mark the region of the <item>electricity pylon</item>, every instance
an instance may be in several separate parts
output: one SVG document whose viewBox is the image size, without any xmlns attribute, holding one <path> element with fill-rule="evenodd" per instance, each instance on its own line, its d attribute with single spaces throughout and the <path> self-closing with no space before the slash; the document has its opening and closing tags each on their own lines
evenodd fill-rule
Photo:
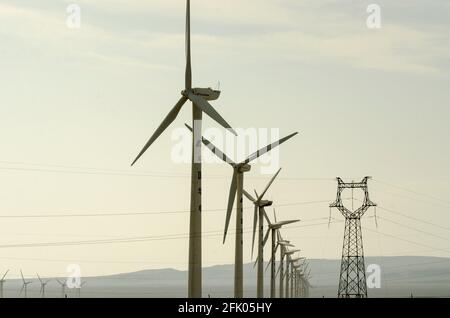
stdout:
<svg viewBox="0 0 450 318">
<path fill-rule="evenodd" d="M 353 182 L 349 183 L 345 183 L 341 178 L 337 178 L 338 183 L 337 198 L 335 202 L 330 204 L 330 208 L 337 208 L 345 218 L 345 226 L 341 266 L 338 296 L 340 298 L 367 298 L 367 290 L 363 248 L 361 226 L 361 218 L 370 207 L 374 207 L 377 205 L 371 201 L 370 202 L 367 183 L 370 177 L 365 177 L 361 182 L 357 183 Z M 355 210 L 350 210 L 343 205 L 341 194 L 346 189 L 361 189 L 365 195 L 361 206 Z"/>
</svg>

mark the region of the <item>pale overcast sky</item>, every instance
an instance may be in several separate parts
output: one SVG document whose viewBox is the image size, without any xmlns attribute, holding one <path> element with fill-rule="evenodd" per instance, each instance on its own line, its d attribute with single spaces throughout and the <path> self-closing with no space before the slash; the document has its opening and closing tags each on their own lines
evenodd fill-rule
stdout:
<svg viewBox="0 0 450 318">
<path fill-rule="evenodd" d="M 335 223 L 328 229 L 328 205 L 336 196 L 335 176 L 358 180 L 369 174 L 375 178 L 370 184 L 371 199 L 379 205 L 377 230 L 371 209 L 363 219 L 365 255 L 377 256 L 406 255 L 450 256 L 450 163 L 449 136 L 450 3 L 444 0 L 376 1 L 381 7 L 382 29 L 367 29 L 367 6 L 375 1 L 313 0 L 192 0 L 193 63 L 194 85 L 214 87 L 221 82 L 222 97 L 213 105 L 236 128 L 279 128 L 282 136 L 298 130 L 301 134 L 281 147 L 282 173 L 267 195 L 276 202 L 279 219 L 301 218 L 303 224 L 289 227 L 283 233 L 310 258 L 340 258 L 344 223 Z M 67 264 L 80 263 L 84 276 L 164 267 L 187 268 L 188 224 L 190 166 L 171 161 L 172 132 L 190 121 L 190 107 L 185 107 L 172 127 L 155 143 L 134 169 L 129 167 L 133 159 L 179 97 L 184 84 L 184 0 L 19 1 L 3 0 L 0 5 L 0 176 L 0 271 L 10 268 L 14 277 L 22 267 L 25 274 L 64 275 Z M 234 263 L 234 239 L 231 234 L 223 247 L 221 238 L 224 222 L 226 202 L 232 170 L 223 163 L 204 166 L 204 244 L 203 260 L 205 265 Z M 149 240 L 107 244 L 29 247 L 24 244 L 144 238 Z M 246 178 L 245 189 L 261 191 L 270 176 L 261 175 L 257 164 Z M 81 29 L 66 28 L 66 5 L 75 2 L 81 7 Z M 114 213 L 131 214 L 120 216 L 41 217 L 47 215 L 93 215 Z M 250 261 L 250 233 L 245 234 L 245 262 Z M 252 209 L 245 210 L 245 231 L 251 228 Z M 214 122 L 206 118 L 204 127 L 218 127 Z M 333 219 L 343 220 L 338 211 L 332 212 Z M 137 215 L 142 212 L 167 212 L 158 214 Z"/>
</svg>

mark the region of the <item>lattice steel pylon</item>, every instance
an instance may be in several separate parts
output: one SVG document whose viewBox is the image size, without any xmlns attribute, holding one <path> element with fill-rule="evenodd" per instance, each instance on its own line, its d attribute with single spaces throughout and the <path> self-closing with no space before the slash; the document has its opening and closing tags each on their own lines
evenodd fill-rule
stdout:
<svg viewBox="0 0 450 318">
<path fill-rule="evenodd" d="M 345 218 L 345 226 L 343 246 L 338 295 L 339 298 L 367 298 L 367 292 L 366 278 L 361 227 L 361 218 L 370 207 L 377 206 L 369 198 L 368 187 L 367 183 L 370 177 L 366 177 L 360 182 L 345 183 L 341 178 L 337 178 L 338 183 L 337 198 L 335 202 L 330 204 L 330 208 L 337 208 Z M 357 209 L 352 211 L 345 207 L 342 201 L 342 192 L 346 189 L 361 189 L 364 193 L 364 199 L 361 206 Z"/>
</svg>

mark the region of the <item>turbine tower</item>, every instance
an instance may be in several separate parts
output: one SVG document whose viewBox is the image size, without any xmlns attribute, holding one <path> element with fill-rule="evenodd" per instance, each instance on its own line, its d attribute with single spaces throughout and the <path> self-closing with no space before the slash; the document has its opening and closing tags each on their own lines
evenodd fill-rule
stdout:
<svg viewBox="0 0 450 318">
<path fill-rule="evenodd" d="M 229 194 L 223 241 L 225 243 L 235 198 L 237 195 L 236 214 L 235 249 L 234 294 L 235 298 L 243 298 L 243 194 L 244 174 L 252 169 L 249 163 L 255 160 L 298 134 L 297 132 L 296 132 L 273 143 L 257 151 L 240 163 L 236 163 L 231 159 L 221 150 L 205 138 L 202 138 L 203 144 L 215 154 L 219 158 L 230 165 L 233 169 L 233 175 Z M 192 132 L 192 128 L 188 125 L 185 126 Z"/>
<path fill-rule="evenodd" d="M 37 275 L 38 279 L 41 285 L 40 293 L 41 293 L 42 298 L 45 298 L 45 289 L 46 285 L 51 281 L 49 280 L 47 280 L 43 281 L 39 275 L 38 273 Z"/>
<path fill-rule="evenodd" d="M 211 105 L 208 101 L 217 100 L 221 92 L 210 88 L 193 88 L 192 83 L 190 17 L 190 0 L 187 0 L 186 7 L 186 58 L 185 87 L 181 94 L 181 98 L 165 118 L 133 162 L 132 166 L 136 163 L 147 150 L 170 125 L 176 118 L 183 106 L 188 100 L 192 102 L 193 126 L 192 155 L 191 178 L 190 228 L 189 239 L 188 297 L 193 298 L 200 298 L 202 295 L 202 257 L 201 194 L 202 190 L 201 183 L 201 142 L 202 120 L 203 112 L 236 135 L 236 133 L 231 127 Z"/>
<path fill-rule="evenodd" d="M 374 207 L 377 205 L 371 201 L 370 202 L 367 182 L 371 177 L 365 177 L 361 182 L 357 183 L 353 182 L 349 183 L 345 183 L 341 178 L 337 178 L 338 183 L 337 198 L 335 202 L 330 204 L 330 208 L 337 208 L 345 218 L 345 226 L 343 246 L 338 294 L 339 298 L 367 298 L 367 290 L 365 270 L 362 236 L 361 227 L 361 218 L 370 207 Z M 364 199 L 361 206 L 355 210 L 350 210 L 343 205 L 341 194 L 346 189 L 361 189 L 364 193 Z"/>
<path fill-rule="evenodd" d="M 264 231 L 263 229 L 264 225 L 264 221 L 265 207 L 272 206 L 273 202 L 268 200 L 263 200 L 264 196 L 270 187 L 273 182 L 280 172 L 281 167 L 276 174 L 272 178 L 260 196 L 259 197 L 255 190 L 256 199 L 251 196 L 247 191 L 243 190 L 244 195 L 254 204 L 254 218 L 253 227 L 252 250 L 252 257 L 253 254 L 255 238 L 257 222 L 258 222 L 258 243 L 257 266 L 257 298 L 264 298 L 264 283 L 263 285 L 264 277 L 263 279 L 264 271 L 263 241 Z"/>
<path fill-rule="evenodd" d="M 22 280 L 23 284 L 19 294 L 20 295 L 21 295 L 23 291 L 24 293 L 24 298 L 27 298 L 27 286 L 33 282 L 29 281 L 26 281 L 23 275 L 22 270 L 20 270 Z"/>
<path fill-rule="evenodd" d="M 264 213 L 265 218 L 269 225 L 265 236 L 264 238 L 263 245 L 265 245 L 268 239 L 269 234 L 271 234 L 271 258 L 270 262 L 271 270 L 271 275 L 270 288 L 271 298 L 276 298 L 275 291 L 275 279 L 276 273 L 275 268 L 276 256 L 276 252 L 279 245 L 276 241 L 277 237 L 276 236 L 277 233 L 283 226 L 299 222 L 301 220 L 294 220 L 284 221 L 278 222 L 277 219 L 275 209 L 274 210 L 274 217 L 275 223 L 271 222 L 266 213 Z"/>
<path fill-rule="evenodd" d="M 4 283 L 6 282 L 5 278 L 9 271 L 9 269 L 8 269 L 3 276 L 0 281 L 0 298 L 3 298 L 4 296 L 3 291 Z"/>
</svg>

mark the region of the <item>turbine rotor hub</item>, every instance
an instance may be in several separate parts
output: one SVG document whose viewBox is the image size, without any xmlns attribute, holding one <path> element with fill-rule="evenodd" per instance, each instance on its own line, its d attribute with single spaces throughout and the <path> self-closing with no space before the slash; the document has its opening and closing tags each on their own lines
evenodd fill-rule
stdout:
<svg viewBox="0 0 450 318">
<path fill-rule="evenodd" d="M 238 170 L 241 173 L 249 172 L 251 170 L 251 166 L 249 164 L 245 164 L 245 165 L 240 166 Z"/>
</svg>

